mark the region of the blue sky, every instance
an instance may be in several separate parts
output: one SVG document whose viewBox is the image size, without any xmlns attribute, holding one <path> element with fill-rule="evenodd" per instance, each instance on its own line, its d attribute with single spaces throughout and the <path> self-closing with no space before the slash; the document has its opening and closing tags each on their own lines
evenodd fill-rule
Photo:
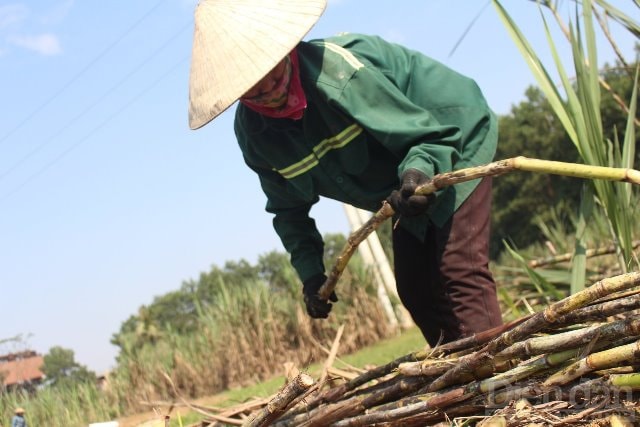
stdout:
<svg viewBox="0 0 640 427">
<path fill-rule="evenodd" d="M 97 2 L 66 0 L 5 1 L 0 6 L 0 267 L 0 340 L 22 334 L 23 343 L 0 345 L 0 352 L 31 348 L 45 354 L 54 344 L 73 349 L 79 362 L 99 372 L 113 366 L 116 350 L 108 339 L 139 306 L 226 261 L 245 259 L 253 263 L 259 255 L 282 248 L 273 230 L 256 177 L 244 165 L 232 131 L 233 108 L 202 129 L 192 132 L 187 125 L 187 94 L 194 0 L 146 0 Z M 360 0 L 330 0 L 326 12 L 306 38 L 326 36 L 345 31 L 376 34 L 423 52 L 477 80 L 496 113 L 507 114 L 513 104 L 523 101 L 525 88 L 535 82 L 493 9 L 485 0 L 405 0 L 385 3 Z M 548 51 L 536 5 L 527 0 L 504 0 L 505 6 L 539 51 Z M 323 200 L 312 212 L 322 232 L 347 232 L 347 221 L 339 204 Z M 633 38 L 618 38 L 622 52 L 632 60 Z M 479 18 L 452 55 L 452 49 L 479 12 Z M 610 50 L 602 43 L 601 60 L 612 62 Z M 566 17 L 572 1 L 561 2 Z M 629 0 L 610 1 L 624 9 Z"/>
</svg>

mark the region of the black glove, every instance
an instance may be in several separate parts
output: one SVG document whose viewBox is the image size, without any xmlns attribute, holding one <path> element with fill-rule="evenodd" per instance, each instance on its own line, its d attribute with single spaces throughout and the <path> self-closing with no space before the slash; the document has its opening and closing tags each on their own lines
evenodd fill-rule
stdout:
<svg viewBox="0 0 640 427">
<path fill-rule="evenodd" d="M 404 216 L 415 216 L 424 213 L 435 196 L 433 194 L 425 195 L 418 195 L 414 194 L 417 187 L 427 182 L 429 177 L 417 169 L 409 169 L 403 173 L 401 180 L 401 189 L 392 191 L 387 200 L 397 214 Z"/>
<path fill-rule="evenodd" d="M 334 291 L 329 297 L 329 301 L 324 300 L 318 295 L 318 291 L 325 282 L 327 278 L 324 274 L 318 274 L 303 282 L 303 293 L 307 311 L 310 317 L 318 319 L 319 318 L 327 318 L 332 308 L 332 304 L 328 301 L 337 302 L 338 299 Z"/>
</svg>

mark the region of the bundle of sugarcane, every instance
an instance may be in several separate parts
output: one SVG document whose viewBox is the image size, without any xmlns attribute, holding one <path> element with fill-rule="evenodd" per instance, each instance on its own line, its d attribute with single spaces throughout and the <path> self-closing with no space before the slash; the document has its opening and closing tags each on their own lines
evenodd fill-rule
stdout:
<svg viewBox="0 0 640 427">
<path fill-rule="evenodd" d="M 340 383 L 314 383 L 308 376 L 298 377 L 269 402 L 243 421 L 243 425 L 308 426 L 425 426 L 447 420 L 483 420 L 484 425 L 527 425 L 538 422 L 545 424 L 586 424 L 594 419 L 607 419 L 608 425 L 632 419 L 639 408 L 633 391 L 640 390 L 640 372 L 635 367 L 640 358 L 640 314 L 635 313 L 640 306 L 640 273 L 633 272 L 601 280 L 582 291 L 550 305 L 544 310 L 476 335 L 409 354 L 387 364 L 367 371 Z"/>
</svg>

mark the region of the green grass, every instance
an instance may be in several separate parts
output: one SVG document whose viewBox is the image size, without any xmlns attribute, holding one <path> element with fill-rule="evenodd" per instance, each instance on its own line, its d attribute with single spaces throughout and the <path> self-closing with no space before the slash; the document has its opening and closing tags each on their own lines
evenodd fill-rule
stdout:
<svg viewBox="0 0 640 427">
<path fill-rule="evenodd" d="M 343 358 L 346 363 L 356 367 L 363 367 L 366 365 L 381 365 L 392 361 L 399 357 L 421 349 L 427 344 L 418 328 L 415 327 L 405 331 L 400 335 L 396 337 L 381 341 L 374 345 Z M 335 366 L 340 367 L 339 362 Z"/>
<path fill-rule="evenodd" d="M 381 341 L 373 345 L 349 355 L 343 357 L 338 354 L 338 358 L 333 365 L 339 368 L 344 368 L 344 363 L 359 368 L 372 365 L 383 365 L 409 353 L 422 349 L 426 344 L 418 328 L 414 327 L 393 338 Z M 280 375 L 263 382 L 246 387 L 229 390 L 206 399 L 204 401 L 215 402 L 215 407 L 229 407 L 254 398 L 264 398 L 275 394 L 284 384 L 284 376 Z M 172 415 L 171 426 L 178 427 L 195 423 L 203 418 L 200 414 L 190 412 L 186 413 L 186 409 L 182 409 Z M 322 367 L 322 364 L 314 364 L 304 370 L 317 379 Z"/>
</svg>

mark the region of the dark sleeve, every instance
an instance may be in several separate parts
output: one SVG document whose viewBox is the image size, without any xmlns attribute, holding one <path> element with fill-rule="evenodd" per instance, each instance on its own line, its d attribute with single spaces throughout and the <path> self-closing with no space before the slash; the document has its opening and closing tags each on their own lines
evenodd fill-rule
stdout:
<svg viewBox="0 0 640 427">
<path fill-rule="evenodd" d="M 265 165 L 249 159 L 250 156 L 245 155 L 244 159 L 247 165 L 258 175 L 262 189 L 267 198 L 266 211 L 274 214 L 273 223 L 274 228 L 281 240 L 285 249 L 290 255 L 291 262 L 302 281 L 325 271 L 323 260 L 324 250 L 324 243 L 314 220 L 309 214 L 312 206 L 319 201 L 318 195 L 309 200 L 295 194 L 295 190 L 291 189 L 284 178 L 277 172 Z"/>
<path fill-rule="evenodd" d="M 284 178 L 274 171 L 263 171 L 258 174 L 262 188 L 267 197 L 266 211 L 274 214 L 273 222 L 274 228 L 291 258 L 291 262 L 302 281 L 320 273 L 324 273 L 325 269 L 323 262 L 324 248 L 324 243 L 314 220 L 309 214 L 311 208 L 319 199 L 318 195 L 312 201 L 306 201 L 293 195 L 288 189 Z"/>
</svg>

